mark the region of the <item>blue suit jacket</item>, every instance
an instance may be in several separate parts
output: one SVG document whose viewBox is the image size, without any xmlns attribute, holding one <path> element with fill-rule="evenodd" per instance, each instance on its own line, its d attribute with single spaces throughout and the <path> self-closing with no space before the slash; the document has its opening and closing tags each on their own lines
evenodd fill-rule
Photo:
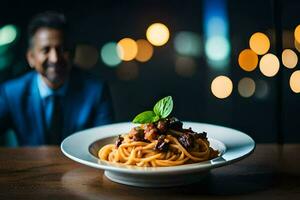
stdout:
<svg viewBox="0 0 300 200">
<path fill-rule="evenodd" d="M 17 79 L 6 82 L 0 86 L 0 134 L 11 128 L 15 131 L 19 145 L 33 146 L 45 144 L 45 134 L 46 130 L 44 116 L 43 107 L 37 84 L 37 74 L 34 70 Z M 62 100 L 63 104 L 64 126 L 62 139 L 77 131 L 87 128 L 101 125 L 111 123 L 113 117 L 112 106 L 108 88 L 105 84 L 93 78 L 86 73 L 73 67 L 71 74 L 68 87 L 65 95 Z"/>
</svg>

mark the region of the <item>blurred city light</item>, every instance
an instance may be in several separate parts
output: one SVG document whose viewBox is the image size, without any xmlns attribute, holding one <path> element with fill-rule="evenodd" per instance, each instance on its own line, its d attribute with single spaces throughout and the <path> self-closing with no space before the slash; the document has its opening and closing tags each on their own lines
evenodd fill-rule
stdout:
<svg viewBox="0 0 300 200">
<path fill-rule="evenodd" d="M 0 46 L 0 55 L 6 53 L 9 48 L 9 45 L 4 45 Z"/>
<path fill-rule="evenodd" d="M 7 25 L 3 26 L 0 30 L 0 46 L 9 44 L 13 42 L 17 38 L 18 30 L 16 26 L 14 25 Z"/>
<path fill-rule="evenodd" d="M 212 81 L 211 86 L 211 90 L 214 96 L 221 99 L 226 98 L 231 94 L 233 89 L 233 85 L 231 79 L 226 76 L 218 76 Z"/>
<path fill-rule="evenodd" d="M 106 66 L 114 67 L 120 64 L 121 60 L 118 55 L 117 50 L 117 43 L 113 42 L 107 42 L 101 49 L 101 58 L 104 64 L 108 65 Z"/>
<path fill-rule="evenodd" d="M 210 37 L 206 42 L 205 47 L 205 51 L 207 56 L 210 61 L 215 61 L 219 62 L 225 60 L 229 57 L 230 50 L 230 46 L 229 42 L 225 37 L 219 36 L 212 36 L 214 37 Z"/>
<path fill-rule="evenodd" d="M 300 42 L 300 25 L 299 25 L 295 28 L 294 35 L 295 39 L 299 44 Z"/>
<path fill-rule="evenodd" d="M 218 2 L 219 6 L 214 8 L 215 14 L 215 15 L 210 17 L 208 23 L 207 22 L 208 27 L 207 32 L 208 35 L 214 35 L 217 33 L 220 35 L 227 35 L 228 33 L 228 25 L 224 18 L 225 15 L 227 15 L 225 11 L 222 9 L 225 9 L 225 5 L 221 5 L 221 2 Z M 215 0 L 215 2 L 220 1 L 220 0 Z M 213 1 L 212 3 L 214 3 Z M 224 0 L 221 0 L 222 1 Z"/>
<path fill-rule="evenodd" d="M 129 61 L 134 59 L 136 56 L 138 51 L 138 47 L 136 43 L 133 39 L 129 38 L 124 38 L 120 40 L 117 45 L 117 51 L 120 59 L 125 61 Z"/>
<path fill-rule="evenodd" d="M 249 43 L 250 48 L 257 54 L 259 55 L 263 55 L 263 54 L 267 53 L 270 47 L 270 41 L 268 37 L 263 33 L 259 32 L 255 32 L 251 37 Z"/>
<path fill-rule="evenodd" d="M 245 77 L 241 79 L 238 84 L 238 91 L 241 96 L 246 98 L 250 97 L 254 94 L 255 90 L 255 84 L 254 80 L 248 77 Z"/>
<path fill-rule="evenodd" d="M 267 96 L 269 92 L 269 87 L 266 81 L 262 80 L 258 80 L 257 82 L 256 80 L 256 84 L 255 97 L 259 99 L 265 99 Z"/>
<path fill-rule="evenodd" d="M 147 30 L 146 32 L 146 36 L 148 40 L 152 45 L 157 46 L 161 46 L 167 43 L 168 39 L 169 41 L 170 34 L 169 30 L 166 25 L 165 25 L 161 23 L 155 23 L 151 25 L 150 25 Z"/>
<path fill-rule="evenodd" d="M 181 57 L 181 56 L 176 58 L 175 67 L 175 71 L 179 76 L 186 77 L 191 77 L 196 73 L 196 69 L 197 67 L 196 63 L 194 59 L 190 57 Z"/>
<path fill-rule="evenodd" d="M 0 55 L 0 70 L 2 70 L 9 66 L 11 63 L 13 59 L 13 57 L 11 53 L 8 53 Z"/>
<path fill-rule="evenodd" d="M 298 59 L 297 55 L 293 50 L 289 49 L 285 49 L 282 53 L 282 62 L 284 66 L 291 69 L 295 67 L 296 67 L 297 63 L 298 63 Z"/>
<path fill-rule="evenodd" d="M 228 28 L 228 20 L 226 4 L 225 0 L 204 0 L 204 7 L 203 5 L 204 13 L 204 29 L 205 53 L 208 60 L 209 65 L 216 69 L 222 69 L 228 66 L 229 61 L 230 50 L 230 46 Z"/>
<path fill-rule="evenodd" d="M 239 66 L 244 70 L 248 72 L 252 71 L 257 67 L 258 63 L 258 57 L 256 53 L 250 49 L 244 49 L 239 55 L 238 60 Z"/>
<path fill-rule="evenodd" d="M 136 42 L 138 49 L 136 57 L 136 61 L 137 60 L 141 62 L 145 62 L 147 61 L 152 57 L 153 53 L 153 47 L 147 40 L 141 39 L 139 40 L 136 41 Z"/>
<path fill-rule="evenodd" d="M 300 52 L 300 43 L 298 43 L 295 39 L 294 41 L 294 45 L 298 52 Z"/>
<path fill-rule="evenodd" d="M 82 44 L 78 45 L 77 44 L 75 51 L 74 63 L 78 65 L 80 67 L 84 69 L 89 69 L 93 67 L 97 62 L 99 57 L 98 54 L 98 50 L 94 47 L 90 45 Z"/>
<path fill-rule="evenodd" d="M 300 93 L 300 70 L 296 70 L 298 71 L 293 72 L 290 78 L 290 79 L 289 83 L 292 91 L 296 93 Z"/>
<path fill-rule="evenodd" d="M 268 77 L 272 77 L 276 75 L 279 70 L 280 65 L 279 60 L 274 54 L 269 53 L 265 55 L 261 58 L 259 65 L 260 70 L 262 73 L 263 74 Z"/>
<path fill-rule="evenodd" d="M 201 39 L 199 35 L 195 33 L 187 31 L 182 31 L 178 33 L 177 33 L 174 38 L 174 45 L 175 49 L 178 54 L 186 56 L 190 56 L 197 57 L 201 55 L 202 45 Z"/>
</svg>

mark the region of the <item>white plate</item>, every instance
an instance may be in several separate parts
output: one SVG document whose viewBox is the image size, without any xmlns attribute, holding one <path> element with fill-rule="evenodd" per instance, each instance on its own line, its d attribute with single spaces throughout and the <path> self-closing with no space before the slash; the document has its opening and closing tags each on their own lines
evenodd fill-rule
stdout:
<svg viewBox="0 0 300 200">
<path fill-rule="evenodd" d="M 66 156 L 75 161 L 88 166 L 105 170 L 106 177 L 115 182 L 129 185 L 145 187 L 163 187 L 187 184 L 201 180 L 207 173 L 211 169 L 230 164 L 243 158 L 250 154 L 255 149 L 255 143 L 253 139 L 243 132 L 229 128 L 209 124 L 190 122 L 183 122 L 183 126 L 187 128 L 191 127 L 195 132 L 206 132 L 212 147 L 219 150 L 222 154 L 218 157 L 211 160 L 198 163 L 171 167 L 146 167 L 126 166 L 118 164 L 111 164 L 105 161 L 100 161 L 97 157 L 98 150 L 104 145 L 113 142 L 116 136 L 127 132 L 136 125 L 128 122 L 124 123 L 118 123 L 89 129 L 75 133 L 65 139 L 61 145 L 61 150 Z"/>
</svg>

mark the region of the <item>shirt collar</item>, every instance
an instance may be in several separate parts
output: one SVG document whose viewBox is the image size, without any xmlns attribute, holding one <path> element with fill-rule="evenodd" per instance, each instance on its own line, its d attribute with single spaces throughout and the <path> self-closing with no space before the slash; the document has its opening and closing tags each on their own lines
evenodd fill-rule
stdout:
<svg viewBox="0 0 300 200">
<path fill-rule="evenodd" d="M 42 99 L 44 99 L 50 96 L 55 94 L 56 95 L 63 96 L 65 95 L 68 84 L 68 81 L 65 82 L 63 86 L 56 90 L 54 90 L 47 86 L 47 85 L 42 78 L 43 77 L 39 74 L 37 74 L 37 82 L 40 95 Z"/>
</svg>

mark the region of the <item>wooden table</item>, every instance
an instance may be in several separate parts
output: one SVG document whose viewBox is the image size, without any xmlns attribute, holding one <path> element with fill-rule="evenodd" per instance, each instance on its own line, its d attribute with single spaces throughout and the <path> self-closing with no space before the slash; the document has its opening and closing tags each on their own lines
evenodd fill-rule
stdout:
<svg viewBox="0 0 300 200">
<path fill-rule="evenodd" d="M 299 154 L 300 150 L 300 144 L 289 144 L 281 146 L 273 144 L 258 144 L 254 152 L 250 157 L 231 165 L 212 170 L 211 174 L 206 179 L 199 183 L 187 186 L 168 188 L 145 188 L 133 187 L 114 183 L 109 180 L 103 175 L 103 171 L 84 166 L 68 159 L 61 152 L 58 147 L 18 148 L 16 149 L 0 148 L 0 199 L 106 199 L 126 199 L 130 200 L 139 199 L 247 199 L 255 200 L 262 199 L 288 199 L 293 200 L 300 199 L 300 158 Z"/>
</svg>

